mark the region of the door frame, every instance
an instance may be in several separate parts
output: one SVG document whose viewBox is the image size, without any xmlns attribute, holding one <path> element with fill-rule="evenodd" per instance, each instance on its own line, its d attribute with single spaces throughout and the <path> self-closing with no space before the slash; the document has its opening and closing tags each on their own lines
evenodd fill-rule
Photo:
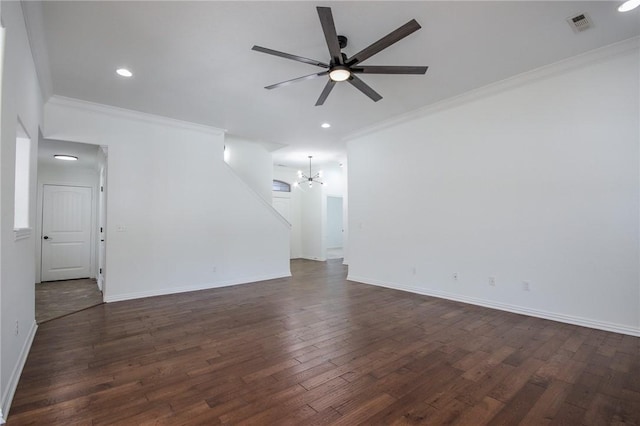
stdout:
<svg viewBox="0 0 640 426">
<path fill-rule="evenodd" d="M 99 219 L 98 210 L 100 197 L 102 197 L 104 207 L 103 226 L 103 234 L 105 242 L 104 247 L 104 257 L 102 266 L 103 270 L 102 273 L 103 277 L 101 290 L 103 295 L 104 300 L 106 281 L 106 252 L 107 248 L 106 225 L 108 222 L 108 212 L 107 208 L 108 200 L 107 192 L 108 182 L 108 146 L 104 145 L 98 145 L 98 162 L 97 177 L 91 185 L 84 183 L 80 183 L 72 178 L 68 180 L 51 179 L 43 180 L 39 170 L 37 176 L 36 217 L 34 246 L 35 256 L 35 283 L 41 283 L 42 261 L 42 231 L 43 209 L 44 185 L 53 185 L 79 187 L 91 187 L 93 200 L 91 210 L 91 222 L 90 245 L 91 249 L 90 270 L 90 277 L 97 280 L 98 276 L 99 258 L 98 260 L 99 250 L 98 246 L 99 234 L 98 236 Z M 102 170 L 104 174 L 104 180 L 102 184 L 102 192 L 100 192 L 100 174 Z"/>
<path fill-rule="evenodd" d="M 105 292 L 107 268 L 106 269 L 107 221 L 107 191 L 108 169 L 108 146 L 99 146 L 99 165 L 97 195 L 96 205 L 97 213 L 95 230 L 96 232 L 96 260 L 95 271 L 97 284 L 99 289 L 102 293 L 104 298 Z"/>
</svg>

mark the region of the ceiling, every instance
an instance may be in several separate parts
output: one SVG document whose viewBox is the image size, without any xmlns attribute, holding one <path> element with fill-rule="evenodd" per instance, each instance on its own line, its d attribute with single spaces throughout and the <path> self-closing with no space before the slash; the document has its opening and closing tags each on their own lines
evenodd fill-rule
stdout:
<svg viewBox="0 0 640 426">
<path fill-rule="evenodd" d="M 231 134 L 259 141 L 273 148 L 274 163 L 300 166 L 311 153 L 319 162 L 344 159 L 344 137 L 380 122 L 453 96 L 606 45 L 640 35 L 640 10 L 617 13 L 618 1 L 475 1 L 347 2 L 269 1 L 247 2 L 91 1 L 28 3 L 24 6 L 37 68 L 46 95 L 56 94 L 222 128 Z M 319 71 L 317 67 L 252 51 L 253 44 L 327 62 L 329 56 L 315 6 L 331 6 L 338 34 L 348 36 L 349 44 L 343 51 L 350 56 L 415 17 L 423 28 L 362 63 L 366 65 L 429 65 L 427 75 L 365 75 L 361 78 L 384 97 L 376 104 L 347 83 L 338 83 L 323 106 L 313 106 L 327 80 L 323 77 L 267 91 L 264 86 Z M 575 34 L 564 19 L 586 12 L 590 15 L 594 28 Z M 124 79 L 114 73 L 121 65 L 133 70 L 134 78 Z M 319 127 L 324 122 L 332 123 L 329 129 Z"/>
</svg>

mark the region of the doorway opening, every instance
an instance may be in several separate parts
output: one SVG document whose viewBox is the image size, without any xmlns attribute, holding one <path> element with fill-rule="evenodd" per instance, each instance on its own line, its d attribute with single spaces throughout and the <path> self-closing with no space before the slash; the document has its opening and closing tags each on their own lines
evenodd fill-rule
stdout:
<svg viewBox="0 0 640 426">
<path fill-rule="evenodd" d="M 36 248 L 36 284 L 35 293 L 36 321 L 40 323 L 76 312 L 103 303 L 103 293 L 106 281 L 105 244 L 106 216 L 106 149 L 100 146 L 64 141 L 41 139 L 38 145 L 38 180 L 37 233 L 41 239 Z M 54 158 L 61 155 L 75 160 L 67 161 Z"/>
<path fill-rule="evenodd" d="M 343 198 L 335 196 L 327 196 L 327 202 L 326 207 L 327 211 L 326 220 L 326 259 L 338 259 L 344 257 L 343 250 L 343 235 L 344 231 L 343 220 Z"/>
</svg>

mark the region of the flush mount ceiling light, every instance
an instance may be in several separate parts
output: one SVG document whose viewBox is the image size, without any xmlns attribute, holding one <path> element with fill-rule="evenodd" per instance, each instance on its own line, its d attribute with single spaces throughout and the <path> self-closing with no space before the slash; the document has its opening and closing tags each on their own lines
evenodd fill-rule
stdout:
<svg viewBox="0 0 640 426">
<path fill-rule="evenodd" d="M 629 0 L 625 2 L 618 8 L 619 13 L 620 12 L 625 12 L 630 11 L 640 6 L 640 0 Z"/>
<path fill-rule="evenodd" d="M 325 123 L 321 124 L 321 127 L 327 129 L 325 128 L 329 128 L 332 126 L 328 123 Z"/>
<path fill-rule="evenodd" d="M 133 75 L 131 71 L 125 68 L 120 68 L 116 70 L 116 72 L 117 74 L 123 77 L 127 77 L 128 78 L 133 76 L 131 75 Z"/>
<path fill-rule="evenodd" d="M 69 155 L 57 154 L 53 156 L 55 159 L 67 161 L 77 161 L 78 159 L 78 157 Z"/>
<path fill-rule="evenodd" d="M 324 183 L 318 179 L 322 177 L 322 172 L 320 171 L 313 175 L 311 173 L 311 164 L 312 156 L 308 156 L 309 160 L 309 175 L 304 174 L 302 171 L 298 170 L 298 178 L 302 180 L 294 183 L 294 186 L 297 186 L 305 182 L 307 182 L 310 188 L 313 186 L 313 182 L 320 183 L 318 184 L 324 185 Z"/>
</svg>

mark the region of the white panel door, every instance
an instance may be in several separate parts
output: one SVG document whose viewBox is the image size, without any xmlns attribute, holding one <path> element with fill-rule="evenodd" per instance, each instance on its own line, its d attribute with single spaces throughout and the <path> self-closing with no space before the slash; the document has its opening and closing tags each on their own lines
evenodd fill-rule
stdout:
<svg viewBox="0 0 640 426">
<path fill-rule="evenodd" d="M 87 187 L 82 187 L 51 185 L 44 185 L 43 199 L 42 250 L 42 281 L 49 281 L 82 278 L 90 277 L 91 239 L 91 223 L 92 189 Z"/>
</svg>

